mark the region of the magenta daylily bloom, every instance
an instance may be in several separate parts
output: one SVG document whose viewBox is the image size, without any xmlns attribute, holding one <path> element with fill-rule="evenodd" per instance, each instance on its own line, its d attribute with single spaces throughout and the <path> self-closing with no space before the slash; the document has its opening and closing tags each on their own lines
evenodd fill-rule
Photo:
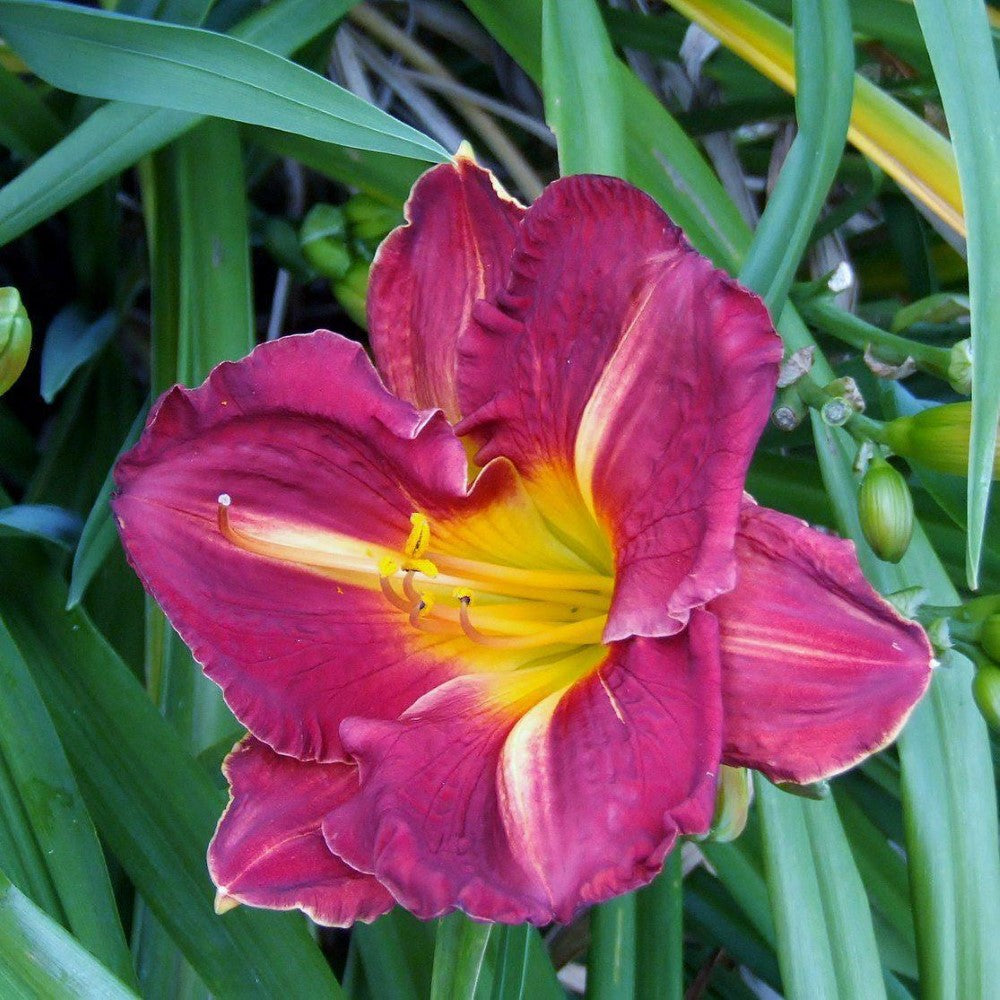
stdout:
<svg viewBox="0 0 1000 1000">
<path fill-rule="evenodd" d="M 891 741 L 929 682 L 931 656 L 925 635 L 869 588 L 849 544 L 754 503 L 742 492 L 747 465 L 771 404 L 781 346 L 761 301 L 698 256 L 652 200 L 621 180 L 575 176 L 555 183 L 527 211 L 501 193 L 488 173 L 461 157 L 426 174 L 413 191 L 405 225 L 386 240 L 373 267 L 368 318 L 382 382 L 360 347 L 329 332 L 283 338 L 216 369 L 200 389 L 171 389 L 154 409 L 142 441 L 118 464 L 115 512 L 129 559 L 249 733 L 225 763 L 233 795 L 208 853 L 222 906 L 299 907 L 328 925 L 372 919 L 397 901 L 423 918 L 457 909 L 486 920 L 550 922 L 650 881 L 679 835 L 703 833 L 711 822 L 721 764 L 750 766 L 779 781 L 809 782 L 842 770 Z"/>
</svg>

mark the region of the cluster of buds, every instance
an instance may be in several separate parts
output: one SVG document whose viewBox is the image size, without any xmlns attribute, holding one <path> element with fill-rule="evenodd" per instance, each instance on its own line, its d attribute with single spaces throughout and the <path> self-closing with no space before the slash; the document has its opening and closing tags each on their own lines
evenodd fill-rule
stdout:
<svg viewBox="0 0 1000 1000">
<path fill-rule="evenodd" d="M 402 220 L 398 209 L 388 206 L 365 194 L 356 194 L 342 206 L 319 203 L 312 208 L 303 221 L 299 235 L 299 242 L 303 256 L 313 271 L 330 282 L 332 292 L 349 316 L 362 327 L 366 326 L 365 309 L 370 268 L 378 245 Z"/>
<path fill-rule="evenodd" d="M 31 344 L 32 328 L 18 291 L 12 287 L 0 288 L 0 396 L 14 384 L 26 366 Z"/>
<path fill-rule="evenodd" d="M 948 643 L 970 658 L 977 668 L 973 683 L 973 696 L 980 711 L 991 727 L 1000 732 L 1000 593 L 976 598 L 957 608 L 923 608 L 923 616 L 944 614 L 947 618 L 937 617 L 935 625 L 947 620 Z"/>
</svg>

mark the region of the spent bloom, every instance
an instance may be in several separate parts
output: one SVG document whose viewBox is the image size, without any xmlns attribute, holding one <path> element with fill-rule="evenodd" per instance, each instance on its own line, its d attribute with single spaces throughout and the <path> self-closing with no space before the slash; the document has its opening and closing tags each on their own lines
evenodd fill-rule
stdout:
<svg viewBox="0 0 1000 1000">
<path fill-rule="evenodd" d="M 489 174 L 462 156 L 425 174 L 410 197 L 406 225 L 386 239 L 373 266 L 367 315 L 380 378 L 359 346 L 325 330 L 266 343 L 241 362 L 221 364 L 199 389 L 173 388 L 154 408 L 142 440 L 117 466 L 116 517 L 131 562 L 248 732 L 225 763 L 232 797 L 208 853 L 221 904 L 301 909 L 328 925 L 372 919 L 397 901 L 425 919 L 456 909 L 487 920 L 546 923 L 650 881 L 679 835 L 701 833 L 711 825 L 721 765 L 756 767 L 777 781 L 810 782 L 844 769 L 891 741 L 929 681 L 927 639 L 864 582 L 851 545 L 754 503 L 742 491 L 750 456 L 769 413 L 781 347 L 761 301 L 701 258 L 649 197 L 617 179 L 582 176 L 556 181 L 527 211 L 501 192 Z"/>
</svg>

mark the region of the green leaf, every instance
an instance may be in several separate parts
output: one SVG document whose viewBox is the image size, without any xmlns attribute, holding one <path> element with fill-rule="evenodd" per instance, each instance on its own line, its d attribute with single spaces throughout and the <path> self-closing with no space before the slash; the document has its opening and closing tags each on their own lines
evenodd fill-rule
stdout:
<svg viewBox="0 0 1000 1000">
<path fill-rule="evenodd" d="M 902 772 L 904 818 L 922 995 L 933 998 L 988 995 L 991 988 L 984 984 L 1000 982 L 1000 951 L 994 943 L 1000 938 L 1000 855 L 998 851 L 997 802 L 986 726 L 971 697 L 972 666 L 962 655 L 952 655 L 947 669 L 937 669 L 927 694 L 914 711 L 898 740 Z M 958 596 L 941 569 L 923 531 L 918 528 L 903 560 L 896 566 L 878 561 L 862 538 L 855 504 L 856 486 L 850 466 L 855 447 L 842 431 L 830 429 L 817 418 L 813 419 L 824 479 L 843 531 L 854 540 L 866 575 L 884 593 L 891 593 L 918 581 L 928 589 L 930 603 L 948 606 L 958 603 Z"/>
<path fill-rule="evenodd" d="M 29 543 L 7 541 L 0 559 L 0 614 L 35 677 L 72 764 L 85 801 L 103 839 L 206 984 L 216 995 L 269 998 L 295 992 L 311 996 L 340 996 L 338 986 L 298 915 L 236 911 L 219 918 L 212 909 L 212 888 L 205 866 L 205 850 L 225 801 L 129 671 L 80 609 L 65 613 L 66 587 Z"/>
<path fill-rule="evenodd" d="M 133 983 L 131 960 L 121 927 L 101 847 L 53 725 L 27 664 L 2 621 L 0 625 L 0 749 L 17 788 L 35 839 L 38 844 L 69 929 L 80 942 L 125 982 Z"/>
<path fill-rule="evenodd" d="M 82 522 L 79 515 L 60 506 L 49 504 L 21 504 L 6 507 L 0 510 L 0 528 L 40 538 L 57 544 L 65 548 L 70 548 L 75 545 L 82 529 Z"/>
<path fill-rule="evenodd" d="M 111 515 L 110 500 L 114 487 L 113 465 L 109 470 L 99 493 L 84 523 L 74 555 L 68 592 L 66 610 L 71 610 L 79 604 L 92 580 L 104 563 L 117 541 L 117 533 Z M 138 439 L 144 425 L 148 408 L 144 405 L 139 411 L 119 451 L 119 455 L 130 448 Z"/>
<path fill-rule="evenodd" d="M 473 1000 L 484 971 L 484 957 L 494 925 L 474 921 L 460 913 L 456 912 L 440 920 L 437 932 L 430 996 L 431 1000 Z"/>
<path fill-rule="evenodd" d="M 411 156 L 433 163 L 447 161 L 448 153 L 434 141 L 317 74 L 246 41 L 200 29 L 124 17 L 43 0 L 0 0 L 0 27 L 7 40 L 37 74 L 59 88 L 73 92 L 261 125 L 353 147 Z"/>
<path fill-rule="evenodd" d="M 0 246 L 76 200 L 108 178 L 133 165 L 145 155 L 172 141 L 202 120 L 201 116 L 125 103 L 109 103 L 96 112 L 24 172 L 0 190 Z M 276 0 L 246 19 L 231 34 L 282 55 L 289 54 L 329 27 L 358 0 Z"/>
<path fill-rule="evenodd" d="M 319 173 L 371 195 L 395 206 L 402 206 L 419 176 L 427 169 L 426 163 L 409 158 L 349 149 L 286 133 L 268 129 L 247 129 L 250 136 L 265 149 L 280 156 L 290 157 Z"/>
<path fill-rule="evenodd" d="M 47 107 L 37 92 L 4 67 L 0 67 L 0 144 L 27 158 L 37 157 L 60 140 L 64 132 L 61 122 Z"/>
<path fill-rule="evenodd" d="M 827 3 L 816 0 L 799 0 L 794 4 L 795 20 L 794 43 L 797 85 L 796 100 L 797 135 L 788 153 L 739 275 L 742 281 L 762 296 L 774 315 L 779 313 L 839 166 L 850 119 L 853 90 L 853 41 L 850 16 L 845 0 Z"/>
<path fill-rule="evenodd" d="M 61 310 L 51 322 L 46 332 L 41 356 L 41 396 L 50 405 L 57 394 L 69 380 L 75 371 L 98 354 L 110 341 L 118 330 L 118 317 L 112 309 L 95 318 L 89 314 L 80 304 L 74 303 Z"/>
<path fill-rule="evenodd" d="M 594 0 L 542 0 L 542 71 L 546 121 L 557 137 L 561 175 L 595 173 L 625 177 L 625 159 L 620 82 L 616 57 L 611 47 L 603 21 Z"/>
<path fill-rule="evenodd" d="M 758 806 L 763 826 L 767 879 L 770 890 L 785 994 L 793 1000 L 872 1000 L 883 995 L 881 970 L 867 900 L 832 801 L 813 802 L 785 794 L 764 779 L 755 780 Z"/>
<path fill-rule="evenodd" d="M 135 1000 L 136 996 L 70 935 L 19 891 L 4 874 L 0 872 L 0 994 L 11 1000 L 79 1000 L 84 997 L 105 1000 Z"/>
<path fill-rule="evenodd" d="M 970 588 L 977 588 L 1000 410 L 1000 386 L 995 375 L 1000 368 L 1000 231 L 1000 200 L 996 195 L 996 180 L 1000 172 L 1000 78 L 984 5 L 976 0 L 916 0 L 915 7 L 934 70 L 955 152 L 968 233 L 967 238 L 973 362 L 972 422 L 968 480 L 968 521 L 967 574 Z"/>
</svg>

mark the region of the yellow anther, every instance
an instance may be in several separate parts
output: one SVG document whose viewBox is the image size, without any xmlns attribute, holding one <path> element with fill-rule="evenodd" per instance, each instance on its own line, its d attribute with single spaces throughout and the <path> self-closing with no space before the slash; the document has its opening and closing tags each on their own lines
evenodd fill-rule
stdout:
<svg viewBox="0 0 1000 1000">
<path fill-rule="evenodd" d="M 437 576 L 439 571 L 437 566 L 431 560 L 419 558 L 405 560 L 402 564 L 402 568 L 408 572 L 417 572 L 421 573 L 429 578 L 433 578 Z"/>
<path fill-rule="evenodd" d="M 430 522 L 426 516 L 417 511 L 410 515 L 411 530 L 404 547 L 405 554 L 412 559 L 419 559 L 426 551 L 430 542 Z"/>
<path fill-rule="evenodd" d="M 396 574 L 401 567 L 399 562 L 389 557 L 383 557 L 378 564 L 378 572 L 381 577 L 390 577 Z"/>
<path fill-rule="evenodd" d="M 474 595 L 471 589 L 463 587 L 457 587 L 452 592 L 452 596 L 461 602 L 467 604 L 471 604 Z"/>
</svg>

